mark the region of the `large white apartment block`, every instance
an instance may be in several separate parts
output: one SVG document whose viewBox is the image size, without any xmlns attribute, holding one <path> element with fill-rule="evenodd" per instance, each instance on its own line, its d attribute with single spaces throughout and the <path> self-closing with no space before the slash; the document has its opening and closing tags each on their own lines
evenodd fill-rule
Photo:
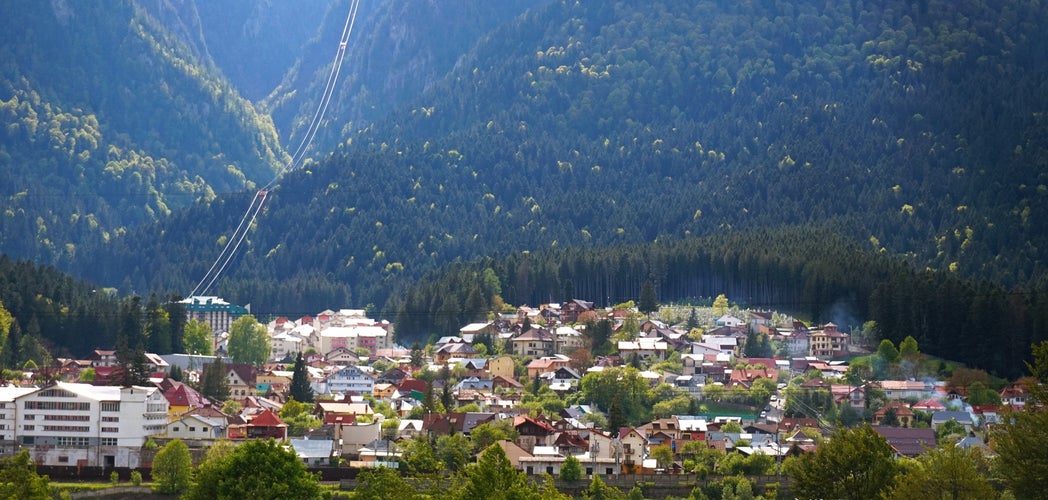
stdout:
<svg viewBox="0 0 1048 500">
<path fill-rule="evenodd" d="M 157 387 L 138 387 L 95 386 L 88 384 L 59 382 L 54 385 L 42 388 L 13 398 L 14 405 L 15 441 L 19 447 L 29 450 L 32 457 L 38 464 L 134 468 L 142 465 L 140 453 L 149 436 L 163 434 L 168 420 L 168 402 Z"/>
</svg>

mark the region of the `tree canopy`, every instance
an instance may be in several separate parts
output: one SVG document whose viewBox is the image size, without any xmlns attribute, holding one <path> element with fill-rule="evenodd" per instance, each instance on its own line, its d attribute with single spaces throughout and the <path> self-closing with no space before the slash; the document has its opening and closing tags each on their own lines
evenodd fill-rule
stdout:
<svg viewBox="0 0 1048 500">
<path fill-rule="evenodd" d="M 318 476 L 308 473 L 305 466 L 293 451 L 274 440 L 250 440 L 237 446 L 226 456 L 208 457 L 199 467 L 192 486 L 185 498 L 192 500 L 219 500 L 244 498 L 303 499 L 315 500 L 321 496 Z"/>
</svg>

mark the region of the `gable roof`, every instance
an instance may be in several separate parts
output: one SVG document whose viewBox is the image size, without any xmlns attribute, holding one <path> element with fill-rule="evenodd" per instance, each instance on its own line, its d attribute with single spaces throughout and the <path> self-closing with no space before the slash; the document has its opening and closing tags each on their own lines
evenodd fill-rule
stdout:
<svg viewBox="0 0 1048 500">
<path fill-rule="evenodd" d="M 935 431 L 930 428 L 910 428 L 877 426 L 873 426 L 873 430 L 885 438 L 895 451 L 900 455 L 908 457 L 914 457 L 936 446 L 936 440 Z"/>
<path fill-rule="evenodd" d="M 248 424 L 249 426 L 258 427 L 287 427 L 287 424 L 281 421 L 274 411 L 267 408 L 253 418 Z"/>
</svg>

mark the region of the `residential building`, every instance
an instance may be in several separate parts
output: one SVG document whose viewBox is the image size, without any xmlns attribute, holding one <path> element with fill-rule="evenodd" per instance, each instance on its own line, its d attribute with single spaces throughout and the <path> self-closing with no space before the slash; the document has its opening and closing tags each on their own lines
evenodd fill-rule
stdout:
<svg viewBox="0 0 1048 500">
<path fill-rule="evenodd" d="M 554 354 L 556 336 L 545 329 L 541 328 L 533 328 L 512 339 L 513 352 L 519 356 L 529 358 L 548 356 Z"/>
<path fill-rule="evenodd" d="M 372 394 L 374 387 L 374 378 L 356 366 L 346 366 L 330 374 L 323 383 L 323 391 L 316 391 L 321 394 L 340 394 L 355 395 Z"/>
<path fill-rule="evenodd" d="M 168 418 L 168 402 L 158 388 L 133 386 L 122 387 L 60 382 L 14 398 L 15 438 L 20 446 L 29 450 L 35 462 L 44 465 L 66 465 L 133 468 L 141 466 L 141 450 L 149 436 L 163 434 Z"/>
<path fill-rule="evenodd" d="M 165 425 L 165 436 L 172 438 L 178 438 L 184 441 L 211 441 L 227 437 L 228 422 L 226 418 L 214 417 L 191 413 L 191 414 L 182 415 Z"/>
<path fill-rule="evenodd" d="M 849 336 L 842 332 L 838 331 L 837 325 L 833 323 L 827 323 L 822 330 L 811 331 L 809 337 L 810 355 L 822 358 L 830 358 L 839 357 L 847 353 L 848 340 Z"/>
<path fill-rule="evenodd" d="M 354 352 L 357 348 L 364 348 L 373 353 L 378 349 L 388 349 L 390 345 L 390 336 L 386 329 L 381 326 L 371 325 L 357 325 L 355 326 L 330 326 L 320 331 L 320 341 L 319 352 L 326 353 L 338 348 L 344 348 Z"/>
</svg>

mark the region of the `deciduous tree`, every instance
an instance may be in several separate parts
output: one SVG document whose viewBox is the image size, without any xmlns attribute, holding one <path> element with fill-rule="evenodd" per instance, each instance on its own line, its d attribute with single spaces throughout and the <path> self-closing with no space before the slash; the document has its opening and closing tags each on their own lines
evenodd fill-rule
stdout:
<svg viewBox="0 0 1048 500">
<path fill-rule="evenodd" d="M 153 490 L 159 493 L 173 495 L 183 493 L 190 487 L 193 469 L 191 456 L 187 445 L 181 440 L 176 438 L 169 442 L 157 452 L 153 462 L 152 475 L 154 482 Z"/>
<path fill-rule="evenodd" d="M 565 460 L 560 469 L 560 479 L 566 481 L 576 481 L 582 477 L 582 469 L 580 461 L 574 455 L 569 455 Z"/>
<path fill-rule="evenodd" d="M 213 333 L 209 324 L 199 321 L 195 319 L 191 319 L 185 326 L 183 334 L 183 342 L 185 351 L 189 354 L 210 355 L 212 351 L 212 339 Z"/>
<path fill-rule="evenodd" d="M 0 497 L 5 499 L 46 500 L 51 498 L 48 476 L 36 474 L 36 465 L 31 458 L 28 450 L 24 450 L 12 456 L 0 459 Z"/>
<path fill-rule="evenodd" d="M 205 500 L 246 498 L 317 499 L 321 493 L 318 476 L 309 473 L 293 451 L 271 439 L 267 440 L 251 440 L 236 447 L 227 457 L 208 457 L 198 469 L 194 484 L 185 497 L 189 500 Z"/>
<path fill-rule="evenodd" d="M 915 459 L 903 462 L 903 473 L 898 476 L 896 483 L 884 497 L 888 500 L 906 500 L 924 498 L 950 499 L 952 500 L 997 498 L 997 493 L 989 482 L 986 467 L 986 463 L 978 449 L 968 449 L 951 445 L 937 447 L 922 454 Z"/>
<path fill-rule="evenodd" d="M 231 324 L 228 345 L 228 353 L 233 360 L 238 363 L 248 363 L 258 366 L 265 362 L 270 354 L 270 347 L 269 338 L 264 326 L 258 323 L 254 316 L 248 314 L 239 318 Z"/>
<path fill-rule="evenodd" d="M 1034 364 L 1026 364 L 1033 378 L 1028 390 L 1030 396 L 1024 409 L 1007 413 L 991 434 L 991 442 L 997 458 L 994 462 L 994 468 L 998 476 L 1002 478 L 1007 488 L 1018 498 L 1040 498 L 1048 489 L 1048 455 L 1044 450 L 1044 443 L 1048 442 L 1048 411 L 1042 406 L 1048 402 L 1045 386 L 1048 381 L 1048 340 L 1033 346 Z"/>
<path fill-rule="evenodd" d="M 819 446 L 816 452 L 789 459 L 784 463 L 784 468 L 791 478 L 791 489 L 794 494 L 806 498 L 821 498 L 862 499 L 877 498 L 893 484 L 898 469 L 891 446 L 868 425 L 854 428 L 839 430 Z"/>
</svg>

